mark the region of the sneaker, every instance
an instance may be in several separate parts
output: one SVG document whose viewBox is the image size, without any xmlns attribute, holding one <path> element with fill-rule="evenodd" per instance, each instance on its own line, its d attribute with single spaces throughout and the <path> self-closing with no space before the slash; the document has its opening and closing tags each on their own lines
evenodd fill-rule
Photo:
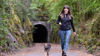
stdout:
<svg viewBox="0 0 100 56">
<path fill-rule="evenodd" d="M 64 50 L 62 53 L 62 56 L 64 56 Z"/>
<path fill-rule="evenodd" d="M 67 56 L 65 52 L 63 50 L 62 55 L 63 56 Z"/>
<path fill-rule="evenodd" d="M 63 56 L 67 56 L 65 52 Z"/>
</svg>

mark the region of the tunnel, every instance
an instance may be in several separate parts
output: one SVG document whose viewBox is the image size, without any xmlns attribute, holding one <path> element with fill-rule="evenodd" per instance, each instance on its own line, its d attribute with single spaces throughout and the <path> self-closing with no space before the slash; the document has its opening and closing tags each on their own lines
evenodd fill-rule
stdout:
<svg viewBox="0 0 100 56">
<path fill-rule="evenodd" d="M 33 31 L 34 29 L 33 34 L 33 43 L 46 43 L 47 41 L 48 32 L 46 27 L 40 24 L 38 24 L 34 26 Z"/>
</svg>

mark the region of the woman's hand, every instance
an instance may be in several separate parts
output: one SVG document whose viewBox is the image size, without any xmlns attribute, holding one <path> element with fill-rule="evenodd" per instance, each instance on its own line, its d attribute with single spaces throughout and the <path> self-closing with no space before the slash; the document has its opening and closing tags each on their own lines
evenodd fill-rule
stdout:
<svg viewBox="0 0 100 56">
<path fill-rule="evenodd" d="M 59 24 L 60 25 L 62 25 L 60 21 Z"/>
<path fill-rule="evenodd" d="M 74 36 L 76 36 L 76 32 L 74 32 Z"/>
</svg>

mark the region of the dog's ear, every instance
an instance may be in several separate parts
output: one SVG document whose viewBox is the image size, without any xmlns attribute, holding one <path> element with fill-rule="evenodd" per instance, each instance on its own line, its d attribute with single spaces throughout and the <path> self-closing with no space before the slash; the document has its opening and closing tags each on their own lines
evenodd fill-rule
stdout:
<svg viewBox="0 0 100 56">
<path fill-rule="evenodd" d="M 48 46 L 48 44 L 44 44 L 44 46 Z"/>
<path fill-rule="evenodd" d="M 50 46 L 50 44 L 46 44 L 49 46 Z"/>
</svg>

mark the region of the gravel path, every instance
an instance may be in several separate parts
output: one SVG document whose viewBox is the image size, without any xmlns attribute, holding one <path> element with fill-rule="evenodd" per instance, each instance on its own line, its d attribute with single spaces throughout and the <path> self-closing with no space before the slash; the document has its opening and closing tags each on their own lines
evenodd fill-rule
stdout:
<svg viewBox="0 0 100 56">
<path fill-rule="evenodd" d="M 22 50 L 17 53 L 10 55 L 6 55 L 9 56 L 44 56 L 44 43 L 34 43 L 36 44 L 32 47 L 27 48 L 23 49 L 20 49 Z M 49 56 L 61 56 L 61 49 L 60 44 L 51 44 L 51 49 L 49 53 L 50 53 Z M 67 55 L 68 56 L 93 56 L 93 55 L 81 52 L 82 51 L 70 50 L 68 48 Z"/>
</svg>

